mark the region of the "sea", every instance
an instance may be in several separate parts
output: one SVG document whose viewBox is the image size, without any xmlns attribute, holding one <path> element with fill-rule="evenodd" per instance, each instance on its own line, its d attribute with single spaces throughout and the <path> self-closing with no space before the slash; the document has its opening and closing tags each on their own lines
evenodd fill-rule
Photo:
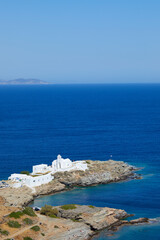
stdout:
<svg viewBox="0 0 160 240">
<path fill-rule="evenodd" d="M 128 213 L 135 214 L 134 218 L 143 217 L 156 218 L 160 218 L 160 84 L 104 84 L 82 85 L 74 85 L 0 86 L 0 179 L 6 179 L 13 173 L 18 173 L 24 170 L 32 171 L 32 165 L 44 163 L 50 164 L 59 153 L 65 158 L 69 158 L 72 160 L 85 160 L 87 159 L 104 161 L 110 159 L 121 161 L 143 168 L 139 173 L 142 175 L 142 179 L 89 187 L 79 187 L 69 191 L 42 197 L 35 199 L 32 205 L 41 207 L 45 204 L 58 205 L 73 203 L 125 209 Z M 105 230 L 93 238 L 95 240 L 106 240 L 110 239 L 125 240 L 160 240 L 160 223 L 154 224 L 123 227 L 117 232 L 110 236 L 108 236 Z"/>
</svg>

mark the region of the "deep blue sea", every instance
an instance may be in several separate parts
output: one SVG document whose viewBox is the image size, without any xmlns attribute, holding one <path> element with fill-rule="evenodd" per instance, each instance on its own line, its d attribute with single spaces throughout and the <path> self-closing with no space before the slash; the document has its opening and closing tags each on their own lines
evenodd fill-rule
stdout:
<svg viewBox="0 0 160 240">
<path fill-rule="evenodd" d="M 114 160 L 122 160 L 137 166 L 145 168 L 140 172 L 143 176 L 143 180 L 135 180 L 119 183 L 83 188 L 77 188 L 71 191 L 44 197 L 36 199 L 33 204 L 40 206 L 47 204 L 57 205 L 69 203 L 89 204 L 97 206 L 106 206 L 124 209 L 130 213 L 135 213 L 136 217 L 160 217 L 160 85 L 145 84 L 139 85 L 133 84 L 127 85 L 63 85 L 29 86 L 0 86 L 0 161 L 1 165 L 0 172 L 0 179 L 6 179 L 12 173 L 17 173 L 23 170 L 31 170 L 32 165 L 43 163 L 51 163 L 59 153 L 64 157 L 68 157 L 73 160 L 85 159 L 100 160 L 108 160 L 111 154 Z M 129 240 L 160 240 L 160 224 L 145 226 L 138 226 L 124 227 L 112 236 L 108 237 L 104 231 L 98 236 L 93 239 L 95 240 L 115 239 L 122 240 L 126 239 Z"/>
</svg>

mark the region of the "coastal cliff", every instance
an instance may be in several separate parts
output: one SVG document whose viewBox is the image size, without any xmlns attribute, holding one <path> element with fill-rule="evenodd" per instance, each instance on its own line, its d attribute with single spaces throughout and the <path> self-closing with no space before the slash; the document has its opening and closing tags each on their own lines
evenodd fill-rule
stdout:
<svg viewBox="0 0 160 240">
<path fill-rule="evenodd" d="M 72 171 L 58 172 L 54 174 L 54 180 L 47 184 L 42 185 L 33 189 L 29 188 L 25 186 L 17 189 L 9 187 L 10 188 L 5 188 L 0 190 L 0 195 L 4 198 L 6 206 L 19 206 L 19 207 L 27 205 L 30 202 L 37 196 L 51 194 L 66 190 L 68 190 L 73 187 L 78 186 L 89 186 L 99 184 L 106 184 L 112 182 L 116 182 L 132 178 L 136 178 L 137 176 L 134 171 L 136 171 L 136 168 L 122 161 L 115 161 L 111 160 L 107 161 L 96 161 L 86 160 L 88 167 L 87 171 L 82 171 L 76 170 Z"/>
</svg>

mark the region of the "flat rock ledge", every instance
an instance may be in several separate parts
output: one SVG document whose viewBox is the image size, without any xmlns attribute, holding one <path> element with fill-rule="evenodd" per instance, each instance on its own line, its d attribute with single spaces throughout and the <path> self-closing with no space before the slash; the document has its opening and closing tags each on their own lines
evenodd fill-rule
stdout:
<svg viewBox="0 0 160 240">
<path fill-rule="evenodd" d="M 90 229 L 94 231 L 100 230 L 106 228 L 107 228 L 118 223 L 119 223 L 120 220 L 128 217 L 129 216 L 124 210 L 116 209 L 105 207 L 95 207 L 91 205 L 90 206 L 82 205 L 75 205 L 75 209 L 67 210 L 65 210 L 60 207 L 56 207 L 58 210 L 58 217 L 64 218 L 67 219 L 72 219 L 73 221 L 77 221 L 82 222 L 90 226 Z"/>
<path fill-rule="evenodd" d="M 46 239 L 53 240 L 63 240 L 61 239 L 70 240 L 76 240 L 74 239 L 82 240 L 86 240 L 90 239 L 96 234 L 102 230 L 104 229 L 108 231 L 114 230 L 114 231 L 118 230 L 120 226 L 127 225 L 136 224 L 134 225 L 142 224 L 146 224 L 151 222 L 148 218 L 141 218 L 129 221 L 127 220 L 123 220 L 130 216 L 126 211 L 120 209 L 116 209 L 105 207 L 98 207 L 82 205 L 74 205 L 75 209 L 63 209 L 63 206 L 53 207 L 58 210 L 58 221 L 62 220 L 68 224 L 68 230 L 64 232 L 59 232 L 53 236 L 52 237 Z M 45 222 L 47 219 L 47 217 L 41 215 L 42 217 L 46 217 Z M 56 219 L 52 220 L 56 222 Z M 71 223 L 71 228 L 69 227 L 70 225 Z"/>
<path fill-rule="evenodd" d="M 82 171 L 76 170 L 72 171 L 58 172 L 54 174 L 54 179 L 50 183 L 41 185 L 42 186 L 37 187 L 33 190 L 25 186 L 17 189 L 9 187 L 9 188 L 0 189 L 0 194 L 4 199 L 6 206 L 13 206 L 20 207 L 25 206 L 39 196 L 44 195 L 52 194 L 66 190 L 68 190 L 76 186 L 90 186 L 100 184 L 105 184 L 113 182 L 124 181 L 122 180 L 138 178 L 140 176 L 134 173 L 138 169 L 122 161 L 115 161 L 111 160 L 105 161 L 98 161 L 86 160 L 88 167 L 87 171 Z"/>
</svg>

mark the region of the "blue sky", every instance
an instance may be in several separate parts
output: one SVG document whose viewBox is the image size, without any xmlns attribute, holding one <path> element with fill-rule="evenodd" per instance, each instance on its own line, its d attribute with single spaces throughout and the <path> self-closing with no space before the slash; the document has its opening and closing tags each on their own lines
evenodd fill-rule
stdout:
<svg viewBox="0 0 160 240">
<path fill-rule="evenodd" d="M 0 79 L 8 80 L 22 77 L 25 78 L 36 78 L 57 83 L 89 83 L 104 82 L 108 83 L 121 82 L 160 82 L 160 0 L 136 0 L 132 1 L 126 0 L 43 0 L 0 0 Z"/>
</svg>

